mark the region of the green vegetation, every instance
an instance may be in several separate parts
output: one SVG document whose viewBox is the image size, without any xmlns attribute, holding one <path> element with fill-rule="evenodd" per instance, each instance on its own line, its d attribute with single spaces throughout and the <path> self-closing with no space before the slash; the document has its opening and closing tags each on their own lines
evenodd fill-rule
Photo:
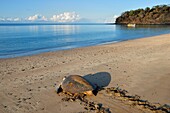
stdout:
<svg viewBox="0 0 170 113">
<path fill-rule="evenodd" d="M 116 19 L 116 23 L 119 24 L 126 24 L 130 23 L 139 24 L 170 24 L 170 5 L 158 5 L 156 6 L 155 6 L 151 8 L 147 7 L 144 9 L 140 9 L 127 11 L 121 14 L 121 16 Z"/>
</svg>

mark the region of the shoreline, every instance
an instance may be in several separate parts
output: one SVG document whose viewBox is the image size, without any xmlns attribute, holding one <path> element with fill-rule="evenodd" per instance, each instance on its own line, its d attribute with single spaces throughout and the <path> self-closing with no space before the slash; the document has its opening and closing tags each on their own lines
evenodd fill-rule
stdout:
<svg viewBox="0 0 170 113">
<path fill-rule="evenodd" d="M 135 40 L 139 39 L 143 39 L 152 37 L 156 36 L 170 34 L 168 33 L 164 34 L 158 34 L 160 35 L 156 34 L 151 36 L 145 37 L 140 37 L 132 39 L 122 40 L 109 42 L 99 43 L 94 45 L 78 47 L 73 48 L 69 49 L 54 50 L 43 52 L 38 52 L 34 51 L 30 52 L 19 53 L 16 55 L 6 55 L 6 57 L 4 57 L 0 56 L 0 60 L 3 59 L 11 59 L 16 58 L 29 57 L 38 55 L 47 53 L 56 52 L 63 51 L 67 51 L 75 49 L 79 49 L 91 47 L 99 46 L 113 44 L 119 43 L 127 41 Z M 44 51 L 42 50 L 37 50 L 40 51 Z"/>
<path fill-rule="evenodd" d="M 111 77 L 110 84 L 106 87 L 119 87 L 128 91 L 133 95 L 137 94 L 143 99 L 149 100 L 150 102 L 155 103 L 167 104 L 170 105 L 170 100 L 168 100 L 170 97 L 170 82 L 169 71 L 170 65 L 170 39 L 169 41 L 170 34 L 165 34 L 163 35 L 155 36 L 147 38 L 143 38 L 132 40 L 125 41 L 117 43 L 100 45 L 88 47 L 78 48 L 70 50 L 64 50 L 55 52 L 51 52 L 43 53 L 36 55 L 5 59 L 0 59 L 0 92 L 1 90 L 0 97 L 1 104 L 0 107 L 1 111 L 6 113 L 11 112 L 48 112 L 65 112 L 69 110 L 72 112 L 82 111 L 83 110 L 82 106 L 77 103 L 61 102 L 61 96 L 56 95 L 55 91 L 55 87 L 61 82 L 63 77 L 72 74 L 76 74 L 84 76 L 90 74 L 94 74 L 100 72 L 106 72 L 110 73 Z M 113 99 L 109 100 L 109 96 L 104 99 L 100 98 L 100 95 L 95 97 L 89 97 L 93 100 L 109 107 L 112 112 L 117 108 L 117 112 L 121 112 L 122 107 L 116 107 L 116 103 L 111 102 L 117 102 L 117 105 L 123 105 L 125 111 L 138 111 L 138 108 L 128 106 L 118 101 Z M 58 110 L 55 106 L 59 106 Z M 101 93 L 105 94 L 104 92 Z"/>
</svg>

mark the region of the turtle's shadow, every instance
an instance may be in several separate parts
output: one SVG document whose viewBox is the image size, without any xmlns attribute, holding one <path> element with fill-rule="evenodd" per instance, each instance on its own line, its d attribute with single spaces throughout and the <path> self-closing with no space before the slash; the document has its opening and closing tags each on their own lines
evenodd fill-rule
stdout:
<svg viewBox="0 0 170 113">
<path fill-rule="evenodd" d="M 89 74 L 82 77 L 85 79 L 91 84 L 95 87 L 103 88 L 104 87 L 108 86 L 111 80 L 111 76 L 110 73 L 106 72 L 100 72 L 93 74 Z"/>
</svg>

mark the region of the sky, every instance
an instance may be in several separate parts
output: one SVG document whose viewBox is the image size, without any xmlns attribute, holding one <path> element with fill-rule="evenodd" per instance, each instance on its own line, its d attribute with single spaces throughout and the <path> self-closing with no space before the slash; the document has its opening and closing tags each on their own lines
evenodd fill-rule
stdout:
<svg viewBox="0 0 170 113">
<path fill-rule="evenodd" d="M 0 0 L 0 22 L 114 22 L 117 17 L 121 15 L 121 13 L 126 12 L 124 11 L 132 10 L 140 8 L 152 7 L 156 5 L 159 5 L 166 4 L 166 5 L 170 4 L 170 0 Z"/>
</svg>

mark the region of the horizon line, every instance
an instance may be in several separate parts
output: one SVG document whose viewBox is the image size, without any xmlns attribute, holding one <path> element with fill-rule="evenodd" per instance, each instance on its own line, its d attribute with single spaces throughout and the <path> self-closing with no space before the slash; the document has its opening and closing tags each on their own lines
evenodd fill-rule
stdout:
<svg viewBox="0 0 170 113">
<path fill-rule="evenodd" d="M 1 23 L 0 21 L 0 25 L 114 25 L 117 23 L 98 23 L 92 22 L 94 23 L 89 22 L 89 23 L 84 22 L 80 23 L 54 23 L 40 22 L 18 22 L 12 23 L 14 22 L 10 23 L 12 22 L 7 22 L 3 23 L 5 22 Z"/>
</svg>

